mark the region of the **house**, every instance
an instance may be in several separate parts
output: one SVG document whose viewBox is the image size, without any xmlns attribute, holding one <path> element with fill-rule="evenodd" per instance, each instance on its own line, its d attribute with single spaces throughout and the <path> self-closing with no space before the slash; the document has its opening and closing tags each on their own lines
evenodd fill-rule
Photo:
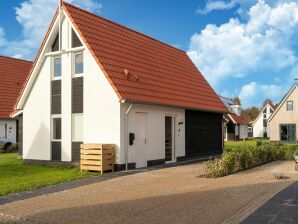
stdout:
<svg viewBox="0 0 298 224">
<path fill-rule="evenodd" d="M 234 102 L 233 101 L 232 99 L 221 96 L 219 96 L 222 101 L 228 109 L 229 113 L 225 114 L 224 117 L 224 140 L 227 141 L 231 141 L 242 140 L 248 138 L 248 127 L 249 123 L 242 113 L 242 106 Z"/>
<path fill-rule="evenodd" d="M 295 143 L 297 142 L 297 138 L 298 116 L 297 117 L 298 111 L 298 102 L 297 97 L 298 93 L 297 84 L 294 84 L 286 94 L 281 101 L 273 113 L 268 119 L 270 130 L 269 128 L 270 137 L 270 141 L 276 142 Z"/>
<path fill-rule="evenodd" d="M 270 138 L 270 133 L 269 126 L 267 125 L 269 117 L 272 115 L 275 109 L 275 107 L 271 102 L 270 100 L 266 100 L 257 117 L 253 122 L 252 125 L 253 137 L 256 138 Z"/>
<path fill-rule="evenodd" d="M 4 56 L 0 56 L 0 142 L 4 142 L 4 149 L 6 149 L 18 141 L 18 120 L 10 118 L 10 114 L 14 109 L 14 105 L 18 97 L 30 70 L 32 65 L 32 62 Z"/>
<path fill-rule="evenodd" d="M 15 109 L 22 111 L 23 121 L 23 159 L 28 162 L 44 162 L 59 161 L 69 163 L 77 163 L 80 158 L 80 143 L 111 143 L 116 145 L 116 169 L 121 170 L 127 168 L 143 167 L 197 157 L 202 157 L 221 154 L 223 150 L 222 125 L 223 114 L 228 111 L 214 91 L 189 58 L 185 52 L 147 36 L 67 3 L 61 3 L 61 11 L 57 10 L 36 58 L 30 77 L 20 97 Z"/>
</svg>

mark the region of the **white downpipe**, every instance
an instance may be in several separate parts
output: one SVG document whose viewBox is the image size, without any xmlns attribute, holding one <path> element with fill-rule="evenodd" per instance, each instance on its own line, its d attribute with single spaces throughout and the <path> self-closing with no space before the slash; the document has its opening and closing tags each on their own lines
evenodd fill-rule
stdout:
<svg viewBox="0 0 298 224">
<path fill-rule="evenodd" d="M 128 120 L 127 118 L 130 111 L 133 105 L 134 104 L 130 104 L 129 108 L 126 111 L 124 117 L 124 124 L 125 128 L 124 126 L 125 132 L 125 163 L 126 171 L 128 171 L 128 136 L 129 138 L 128 131 L 128 124 L 127 120 Z"/>
</svg>

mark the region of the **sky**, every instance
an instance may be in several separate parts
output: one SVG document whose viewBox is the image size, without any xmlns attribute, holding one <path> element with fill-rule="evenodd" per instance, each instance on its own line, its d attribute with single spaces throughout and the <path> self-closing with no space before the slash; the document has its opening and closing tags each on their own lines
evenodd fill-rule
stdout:
<svg viewBox="0 0 298 224">
<path fill-rule="evenodd" d="M 260 106 L 265 99 L 270 99 L 277 104 L 298 77 L 298 0 L 189 0 L 185 1 L 177 0 L 68 0 L 66 1 L 155 38 L 185 51 L 218 94 L 227 97 L 240 97 L 243 107 Z M 12 0 L 8 1 L 0 1 L 0 54 L 30 60 L 34 59 L 51 20 L 58 5 L 58 0 Z"/>
</svg>

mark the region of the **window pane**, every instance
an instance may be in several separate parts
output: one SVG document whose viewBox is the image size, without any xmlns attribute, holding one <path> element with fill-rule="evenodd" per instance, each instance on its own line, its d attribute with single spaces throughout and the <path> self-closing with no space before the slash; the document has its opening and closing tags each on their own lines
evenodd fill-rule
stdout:
<svg viewBox="0 0 298 224">
<path fill-rule="evenodd" d="M 78 37 L 74 31 L 73 29 L 72 32 L 72 48 L 78 47 L 83 45 L 82 44 Z"/>
<path fill-rule="evenodd" d="M 72 140 L 74 141 L 78 141 L 82 142 L 83 140 L 83 114 L 73 114 L 72 117 Z"/>
<path fill-rule="evenodd" d="M 54 77 L 60 77 L 61 75 L 61 58 L 55 58 L 54 61 Z"/>
<path fill-rule="evenodd" d="M 83 72 L 83 54 L 79 54 L 75 55 L 75 74 L 82 74 Z"/>
<path fill-rule="evenodd" d="M 287 109 L 288 111 L 292 111 L 293 109 L 293 102 L 291 101 L 287 101 Z"/>
<path fill-rule="evenodd" d="M 61 140 L 61 118 L 53 118 L 53 139 L 56 140 Z"/>
</svg>

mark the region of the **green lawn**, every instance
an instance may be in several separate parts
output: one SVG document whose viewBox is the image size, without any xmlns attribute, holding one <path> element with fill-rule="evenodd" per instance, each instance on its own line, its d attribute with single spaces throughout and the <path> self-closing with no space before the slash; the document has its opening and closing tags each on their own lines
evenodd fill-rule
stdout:
<svg viewBox="0 0 298 224">
<path fill-rule="evenodd" d="M 95 175 L 98 173 L 84 172 L 80 172 L 80 170 L 76 168 L 70 168 L 53 166 L 43 165 L 31 165 L 25 164 L 22 160 L 17 158 L 16 154 L 11 153 L 7 154 L 0 154 L 0 196 L 5 195 L 11 193 L 19 192 L 32 189 L 69 181 Z"/>
<path fill-rule="evenodd" d="M 225 141 L 224 144 L 224 150 L 227 151 L 231 150 L 237 146 L 241 145 L 245 145 L 256 146 L 257 141 L 269 142 L 268 141 L 270 140 L 265 140 L 261 139 L 259 140 L 254 140 L 238 141 Z"/>
</svg>

